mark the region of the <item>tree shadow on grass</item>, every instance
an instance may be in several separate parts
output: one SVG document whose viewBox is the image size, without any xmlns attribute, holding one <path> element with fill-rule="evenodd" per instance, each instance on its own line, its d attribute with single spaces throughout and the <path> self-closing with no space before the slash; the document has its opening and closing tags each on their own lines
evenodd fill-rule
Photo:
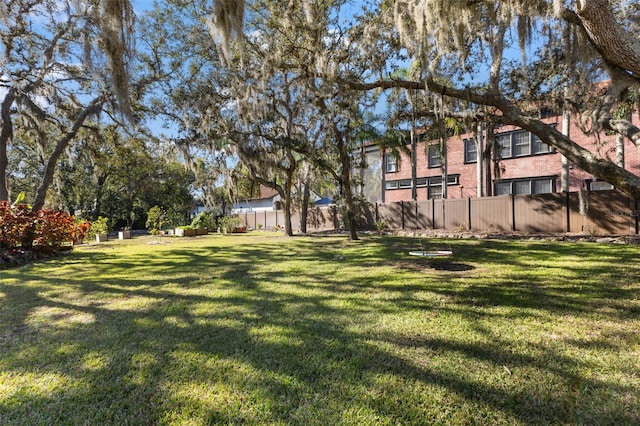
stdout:
<svg viewBox="0 0 640 426">
<path fill-rule="evenodd" d="M 60 383 L 45 392 L 29 386 L 18 386 L 18 391 L 0 398 L 0 419 L 4 423 L 29 423 L 46 417 L 55 423 L 146 424 L 187 421 L 212 423 L 286 423 L 335 424 L 350 422 L 425 424 L 442 422 L 547 424 L 564 423 L 637 423 L 639 409 L 620 400 L 598 405 L 598 398 L 637 394 L 638 388 L 580 374 L 588 363 L 541 343 L 522 346 L 485 331 L 488 339 L 468 342 L 463 336 L 435 337 L 412 328 L 405 332 L 377 331 L 367 323 L 382 312 L 402 313 L 428 311 L 483 318 L 482 306 L 540 309 L 552 314 L 582 315 L 594 302 L 583 295 L 613 299 L 633 296 L 633 290 L 618 289 L 614 294 L 591 286 L 562 293 L 522 274 L 521 280 L 456 286 L 453 275 L 429 277 L 411 271 L 406 286 L 386 286 L 377 275 L 351 277 L 348 282 L 326 271 L 333 265 L 350 267 L 334 260 L 335 252 L 353 255 L 341 242 L 322 247 L 304 242 L 286 250 L 269 244 L 196 250 L 179 249 L 129 257 L 124 261 L 96 253 L 76 258 L 77 276 L 53 276 L 41 283 L 37 267 L 24 268 L 21 283 L 0 284 L 2 313 L 2 330 L 15 328 L 3 341 L 0 362 L 8 376 Z M 296 269 L 295 281 L 270 265 L 279 256 L 296 256 L 311 267 Z M 385 262 L 372 246 L 363 245 L 364 263 Z M 451 298 L 447 303 L 416 299 L 416 292 L 427 292 Z M 128 271 L 143 271 L 151 263 L 157 271 L 138 279 Z M 103 268 L 99 279 L 93 280 L 88 267 Z M 543 375 L 546 381 L 527 379 L 527 375 Z M 381 286 L 391 297 L 377 298 Z M 102 304 L 89 296 L 101 293 Z M 140 299 L 138 307 L 125 304 Z M 556 297 L 563 302 L 549 304 Z"/>
</svg>

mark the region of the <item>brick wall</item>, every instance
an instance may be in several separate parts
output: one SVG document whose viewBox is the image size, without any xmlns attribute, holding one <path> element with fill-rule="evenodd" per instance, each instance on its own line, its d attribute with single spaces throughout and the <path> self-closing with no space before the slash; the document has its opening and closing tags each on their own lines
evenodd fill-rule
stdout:
<svg viewBox="0 0 640 426">
<path fill-rule="evenodd" d="M 484 181 L 490 178 L 491 186 L 496 179 L 511 179 L 555 176 L 555 192 L 561 191 L 562 157 L 558 152 L 548 153 L 500 160 L 497 164 L 491 161 L 490 170 L 490 177 L 485 176 Z M 464 134 L 450 138 L 447 144 L 448 158 L 448 175 L 460 175 L 457 185 L 448 185 L 448 198 L 461 198 L 476 197 L 478 189 L 476 163 L 464 164 L 464 139 L 473 137 L 473 134 Z M 577 143 L 592 152 L 615 161 L 616 157 L 615 135 L 585 135 L 577 124 L 578 117 L 572 117 L 570 125 L 570 137 Z M 419 142 L 417 150 L 417 178 L 441 176 L 441 168 L 429 168 L 426 147 L 430 142 Z M 625 168 L 635 173 L 640 173 L 640 151 L 630 141 L 625 140 Z M 385 181 L 393 181 L 411 179 L 411 165 L 410 156 L 402 153 L 399 160 L 399 171 L 392 173 L 385 173 Z M 588 173 L 570 164 L 569 179 L 569 191 L 578 191 L 586 181 L 594 178 Z M 411 189 L 384 189 L 384 202 L 410 201 L 412 193 Z M 428 188 L 417 188 L 418 200 L 428 200 Z M 561 129 L 561 116 L 547 118 L 546 122 Z M 502 126 L 496 129 L 496 134 L 518 130 L 515 126 Z M 640 119 L 637 113 L 632 116 L 633 124 L 640 125 Z M 485 194 L 492 193 L 493 188 L 485 188 Z"/>
</svg>

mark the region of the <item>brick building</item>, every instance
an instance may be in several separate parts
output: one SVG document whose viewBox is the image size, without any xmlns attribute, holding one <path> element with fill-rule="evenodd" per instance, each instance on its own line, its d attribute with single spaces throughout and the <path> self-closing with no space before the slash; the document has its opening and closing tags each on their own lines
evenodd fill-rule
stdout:
<svg viewBox="0 0 640 426">
<path fill-rule="evenodd" d="M 496 143 L 492 158 L 487 161 L 477 154 L 485 148 L 482 139 L 486 140 L 486 130 L 453 136 L 446 141 L 445 155 L 441 155 L 441 144 L 437 141 L 422 140 L 418 136 L 415 178 L 412 170 L 411 157 L 405 154 L 394 155 L 390 152 L 383 152 L 372 146 L 363 150 L 369 169 L 362 172 L 363 192 L 370 202 L 392 202 L 438 198 L 470 198 L 482 196 L 577 191 L 582 187 L 590 190 L 611 189 L 611 185 L 597 181 L 594 177 L 564 160 L 562 155 L 544 143 L 531 133 L 512 126 L 500 126 L 494 129 Z M 626 169 L 636 174 L 640 173 L 640 151 L 628 140 L 624 140 L 623 149 L 616 148 L 616 135 L 601 134 L 597 136 L 587 136 L 581 131 L 574 117 L 564 123 L 565 130 L 576 143 L 604 158 L 623 164 Z M 543 120 L 550 125 L 563 129 L 562 116 L 552 115 Z M 640 125 L 640 119 L 636 112 L 631 119 L 635 125 Z M 441 184 L 445 175 L 447 182 L 446 188 Z M 446 176 L 442 171 L 446 165 Z"/>
</svg>

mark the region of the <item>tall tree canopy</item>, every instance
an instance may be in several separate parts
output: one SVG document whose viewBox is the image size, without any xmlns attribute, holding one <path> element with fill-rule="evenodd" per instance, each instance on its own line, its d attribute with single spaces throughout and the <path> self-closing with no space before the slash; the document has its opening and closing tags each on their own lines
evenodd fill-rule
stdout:
<svg viewBox="0 0 640 426">
<path fill-rule="evenodd" d="M 515 125 L 530 131 L 555 148 L 576 165 L 633 196 L 640 196 L 640 177 L 580 146 L 559 130 L 545 124 L 538 113 L 546 108 L 558 111 L 570 111 L 578 115 L 584 133 L 598 135 L 604 128 L 629 138 L 640 150 L 640 130 L 631 123 L 629 114 L 619 114 L 632 101 L 637 102 L 640 77 L 640 39 L 638 35 L 638 3 L 622 1 L 587 0 L 573 1 L 466 1 L 452 2 L 436 0 L 404 1 L 398 0 L 377 2 L 375 11 L 381 12 L 378 21 L 362 24 L 366 30 L 373 33 L 372 41 L 386 37 L 405 49 L 424 66 L 418 79 L 391 79 L 381 75 L 376 81 L 354 81 L 353 87 L 362 89 L 402 87 L 423 91 L 441 98 L 442 115 L 473 116 L 490 123 Z M 375 56 L 377 42 L 368 44 L 368 50 Z M 455 99 L 454 108 L 449 107 Z"/>
<path fill-rule="evenodd" d="M 58 0 L 13 0 L 0 3 L 0 119 L 0 200 L 9 199 L 9 188 L 7 178 L 8 148 L 14 142 L 15 128 L 31 130 L 44 150 L 49 153 L 33 203 L 35 209 L 42 208 L 59 158 L 75 137 L 87 119 L 102 111 L 121 112 L 126 118 L 131 116 L 129 91 L 128 54 L 131 50 L 132 10 L 128 0 L 88 0 L 84 1 Z"/>
<path fill-rule="evenodd" d="M 154 22 L 165 24 L 156 31 L 164 39 L 167 26 L 177 25 L 175 34 L 180 34 L 180 48 L 172 53 L 172 57 L 181 57 L 168 84 L 163 87 L 166 98 L 180 112 L 171 117 L 186 137 L 180 139 L 195 148 L 219 151 L 230 149 L 245 163 L 255 179 L 279 191 L 287 207 L 291 206 L 293 181 L 299 163 L 303 158 L 335 179 L 345 203 L 351 237 L 356 239 L 352 184 L 352 158 L 356 136 L 366 101 L 364 91 L 345 91 L 338 76 L 342 66 L 361 72 L 367 72 L 366 61 L 357 60 L 360 54 L 340 22 L 339 10 L 345 1 L 288 3 L 276 1 L 261 1 L 250 4 L 251 10 L 246 15 L 247 34 L 240 45 L 223 36 L 232 33 L 245 15 L 231 16 L 243 12 L 229 2 L 214 2 L 212 9 L 204 1 L 187 4 L 172 2 L 157 13 Z M 220 45 L 220 52 L 211 49 L 211 38 L 204 44 L 202 38 L 204 12 L 214 17 L 208 23 Z M 286 220 L 288 234 L 292 232 Z"/>
<path fill-rule="evenodd" d="M 530 131 L 555 148 L 578 166 L 633 196 L 640 196 L 640 180 L 638 176 L 578 145 L 569 136 L 545 124 L 540 118 L 539 111 L 545 108 L 576 113 L 586 134 L 598 135 L 604 128 L 631 140 L 640 150 L 640 130 L 621 112 L 637 106 L 640 69 L 639 7 L 637 3 L 622 0 L 534 1 L 515 0 L 505 1 L 381 0 L 366 2 L 349 29 L 351 46 L 357 45 L 371 72 L 377 75 L 352 72 L 354 63 L 346 63 L 334 70 L 324 69 L 318 73 L 318 78 L 334 78 L 337 70 L 341 79 L 352 89 L 361 90 L 400 88 L 412 89 L 434 99 L 434 110 L 418 113 L 462 118 L 471 117 L 490 123 L 515 125 Z M 225 52 L 231 40 L 243 43 L 240 9 L 227 7 L 230 2 L 218 1 L 212 21 Z M 410 79 L 390 77 L 394 66 L 409 59 L 420 66 Z M 261 10 L 261 2 L 245 1 L 245 10 Z M 305 1 L 300 4 L 312 17 L 315 2 Z M 289 14 L 271 17 L 288 23 Z"/>
</svg>

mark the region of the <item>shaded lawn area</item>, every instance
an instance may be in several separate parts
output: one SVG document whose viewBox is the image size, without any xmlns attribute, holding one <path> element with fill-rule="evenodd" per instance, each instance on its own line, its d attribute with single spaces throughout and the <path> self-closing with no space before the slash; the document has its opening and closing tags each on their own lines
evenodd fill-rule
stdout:
<svg viewBox="0 0 640 426">
<path fill-rule="evenodd" d="M 473 240 L 429 240 L 405 237 L 371 236 L 357 242 L 331 236 L 285 238 L 266 233 L 215 235 L 186 239 L 145 237 L 77 248 L 70 256 L 0 272 L 0 424 L 136 424 L 319 424 L 639 424 L 640 416 L 640 247 L 619 245 Z M 409 256 L 407 252 L 423 247 L 453 249 L 455 258 L 430 261 Z"/>
</svg>

